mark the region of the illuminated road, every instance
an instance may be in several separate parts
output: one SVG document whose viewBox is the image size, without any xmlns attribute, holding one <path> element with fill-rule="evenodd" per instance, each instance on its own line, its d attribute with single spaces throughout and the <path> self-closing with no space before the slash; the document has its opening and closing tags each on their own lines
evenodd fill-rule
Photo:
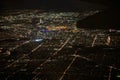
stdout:
<svg viewBox="0 0 120 80">
<path fill-rule="evenodd" d="M 21 46 L 26 44 L 31 42 L 29 41 L 31 40 L 27 41 L 26 41 L 19 45 L 18 45 L 11 50 L 14 50 L 19 47 L 21 47 Z"/>
<path fill-rule="evenodd" d="M 59 80 L 62 80 L 66 73 L 70 68 L 71 66 L 74 62 L 78 56 L 76 54 L 78 50 L 76 50 L 74 54 L 73 53 L 74 57 L 68 66 L 63 73 Z"/>
<path fill-rule="evenodd" d="M 25 64 L 25 65 L 22 65 L 18 63 L 18 61 L 22 61 L 22 59 L 24 59 L 24 57 L 30 56 L 29 55 L 35 55 L 35 51 L 39 49 L 40 50 L 40 47 L 42 47 L 43 48 L 45 46 L 46 47 L 47 46 L 49 48 L 52 47 L 53 53 L 50 54 L 48 53 L 51 56 L 46 59 L 43 58 L 44 61 L 42 62 L 42 65 L 48 62 L 50 59 L 52 57 L 55 55 L 69 42 L 70 38 L 67 38 L 66 41 L 63 43 L 62 44 L 60 43 L 61 45 L 60 45 L 60 48 L 57 49 L 57 51 L 54 51 L 54 47 L 50 45 L 53 43 L 51 42 L 51 44 L 49 45 L 48 46 L 46 45 L 45 44 L 48 44 L 48 43 L 44 43 L 44 42 L 35 47 L 35 48 L 31 50 L 31 52 L 28 54 L 25 55 L 24 54 L 22 55 L 23 56 L 11 63 L 11 64 L 7 65 L 6 69 L 10 68 L 9 69 L 13 67 L 16 68 L 16 69 L 19 68 L 21 66 L 21 68 L 17 70 L 15 70 L 15 71 L 11 72 L 11 74 L 6 79 L 8 79 L 10 77 L 14 75 L 20 71 L 20 69 L 25 68 L 26 67 L 29 67 Z M 57 46 L 55 46 L 55 48 L 57 48 Z M 13 66 L 17 65 L 16 67 Z M 40 63 L 37 63 L 37 65 Z M 34 71 L 37 70 L 37 68 Z M 27 64 L 29 64 L 29 62 Z M 44 45 L 43 45 L 44 44 Z M 59 45 L 59 44 L 58 44 Z M 46 48 L 47 49 L 47 48 Z M 52 51 L 51 52 L 52 52 Z M 47 56 L 46 56 L 47 57 Z M 42 60 L 42 59 L 41 60 Z M 19 66 L 18 66 L 19 65 Z M 30 67 L 30 66 L 29 66 Z"/>
<path fill-rule="evenodd" d="M 72 44 L 73 40 L 77 38 L 78 42 L 82 41 L 81 39 L 83 36 L 81 35 L 80 39 L 76 37 L 80 36 L 79 35 L 79 34 L 71 34 L 66 37 L 67 38 L 59 39 L 43 39 L 43 41 L 37 42 L 31 41 L 24 44 L 14 49 L 11 56 L 6 57 L 6 60 L 3 58 L 0 59 L 2 63 L 2 60 L 5 61 L 5 65 L 1 65 L 2 68 L 0 70 L 0 79 L 3 80 L 13 80 L 11 79 L 18 80 L 90 80 L 88 79 L 96 80 L 100 80 L 98 79 L 105 80 L 111 80 L 112 77 L 113 79 L 113 71 L 115 70 L 119 71 L 119 57 L 113 54 L 115 54 L 119 55 L 118 53 L 114 51 L 110 51 L 102 50 L 101 48 L 97 48 L 95 47 L 99 39 L 99 38 L 95 33 L 94 36 L 90 38 L 86 38 L 86 42 L 87 40 L 89 41 L 88 45 L 90 45 L 88 47 L 84 46 L 74 45 Z M 109 48 L 111 49 L 109 50 L 115 50 L 113 49 Z M 112 66 L 112 68 L 109 67 Z"/>
<path fill-rule="evenodd" d="M 92 48 L 94 46 L 95 42 L 97 39 L 97 35 L 95 35 L 95 36 L 92 43 Z"/>
<path fill-rule="evenodd" d="M 5 67 L 5 68 L 9 68 L 10 67 L 18 61 L 29 55 L 43 45 L 41 44 L 39 45 L 32 50 L 29 54 L 25 55 L 23 53 L 22 57 L 21 57 L 10 64 Z"/>
<path fill-rule="evenodd" d="M 63 49 L 66 44 L 68 43 L 71 38 L 68 37 L 67 39 L 63 44 L 62 46 L 61 44 L 61 47 L 49 57 L 48 56 L 48 60 L 47 58 L 41 65 L 40 63 L 40 66 L 44 66 L 43 65 L 51 60 L 51 58 L 58 54 L 59 51 Z M 37 73 L 35 77 L 32 79 L 34 80 L 40 73 L 41 72 Z M 37 68 L 32 72 L 35 73 L 36 73 Z"/>
<path fill-rule="evenodd" d="M 0 16 L 0 21 L 1 25 L 0 30 L 0 65 L 0 80 L 120 80 L 120 34 L 120 30 L 108 29 L 109 30 L 99 29 L 89 29 L 77 28 L 77 21 L 84 19 L 88 16 L 101 12 L 101 10 L 98 10 L 90 8 L 91 9 L 87 11 L 77 12 L 56 12 L 52 11 L 48 12 L 39 10 L 15 10 L 15 12 L 10 10 L 11 11 L 4 11 L 8 14 L 4 14 Z"/>
</svg>

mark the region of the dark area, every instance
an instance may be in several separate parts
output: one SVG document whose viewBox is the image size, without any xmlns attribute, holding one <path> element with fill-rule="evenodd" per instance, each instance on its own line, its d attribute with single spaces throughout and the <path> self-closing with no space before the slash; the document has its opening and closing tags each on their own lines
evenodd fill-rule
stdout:
<svg viewBox="0 0 120 80">
<path fill-rule="evenodd" d="M 78 21 L 77 26 L 79 28 L 95 29 L 97 28 L 102 29 L 111 29 L 109 28 L 116 29 L 120 29 L 119 25 L 120 27 L 119 21 L 120 17 L 119 13 L 120 14 L 119 6 L 120 8 L 119 3 L 119 1 L 115 0 L 96 0 L 98 1 L 94 0 L 84 0 L 86 1 L 100 4 L 108 6 L 108 10 L 107 8 L 106 10 L 102 12 L 86 18 L 87 19 L 81 20 L 83 21 Z"/>
<path fill-rule="evenodd" d="M 87 8 L 89 8 L 89 5 L 85 6 L 85 5 L 89 3 L 92 3 L 88 1 L 88 3 L 87 2 L 86 0 L 84 3 L 84 0 L 83 1 L 81 0 L 11 0 L 13 1 L 7 0 L 1 0 L 0 7 L 1 5 L 1 9 L 5 10 L 3 9 L 13 9 L 11 10 L 16 9 L 34 9 L 49 10 L 59 10 L 64 11 L 62 10 L 67 11 L 77 11 L 82 9 L 80 8 L 84 8 L 84 10 Z M 99 4 L 100 3 L 96 4 L 99 5 Z M 94 8 L 95 8 L 95 7 L 93 4 Z"/>
<path fill-rule="evenodd" d="M 119 16 L 120 12 L 115 11 L 117 10 L 110 9 L 105 11 L 99 13 L 92 16 L 90 16 L 83 20 L 77 22 L 77 27 L 80 28 L 97 29 L 95 28 L 104 29 L 120 29 L 119 25 L 120 26 L 119 18 L 120 20 L 120 14 Z"/>
</svg>

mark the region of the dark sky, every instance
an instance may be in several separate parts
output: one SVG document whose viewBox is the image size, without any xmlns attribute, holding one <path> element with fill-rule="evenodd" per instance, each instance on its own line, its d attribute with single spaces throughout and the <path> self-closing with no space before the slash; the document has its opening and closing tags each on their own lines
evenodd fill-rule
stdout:
<svg viewBox="0 0 120 80">
<path fill-rule="evenodd" d="M 113 11 L 114 9 L 116 12 L 120 12 L 119 0 L 0 0 L 0 10 L 9 9 L 13 9 L 11 10 L 16 9 L 35 9 L 50 10 L 66 10 L 64 11 L 68 10 L 73 11 L 81 10 L 96 9 L 101 9 L 108 8 L 108 9 Z"/>
<path fill-rule="evenodd" d="M 118 2 L 115 0 L 0 0 L 0 5 L 1 9 L 67 9 L 72 8 L 70 9 L 77 8 L 81 8 L 81 6 L 87 7 L 85 6 L 87 5 L 81 2 L 81 1 L 90 3 L 94 3 L 97 4 L 95 3 L 102 5 L 114 7 L 118 7 L 116 5 Z"/>
</svg>

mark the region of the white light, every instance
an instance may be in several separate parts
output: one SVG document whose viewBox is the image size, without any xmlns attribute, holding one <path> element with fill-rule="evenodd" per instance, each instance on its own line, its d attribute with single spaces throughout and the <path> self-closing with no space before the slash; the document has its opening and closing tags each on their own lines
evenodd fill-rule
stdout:
<svg viewBox="0 0 120 80">
<path fill-rule="evenodd" d="M 38 42 L 44 40 L 42 39 L 37 39 L 34 41 Z"/>
</svg>

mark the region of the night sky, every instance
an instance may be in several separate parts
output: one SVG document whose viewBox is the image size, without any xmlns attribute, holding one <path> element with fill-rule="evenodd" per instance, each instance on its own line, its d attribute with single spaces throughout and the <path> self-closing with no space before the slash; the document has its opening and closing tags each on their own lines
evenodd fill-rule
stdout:
<svg viewBox="0 0 120 80">
<path fill-rule="evenodd" d="M 75 8 L 74 9 L 78 8 L 78 9 L 84 6 L 85 8 L 84 3 L 84 2 L 98 4 L 114 8 L 117 8 L 118 6 L 117 4 L 119 3 L 115 0 L 1 0 L 0 3 L 1 10 L 2 9 L 71 9 Z"/>
</svg>

